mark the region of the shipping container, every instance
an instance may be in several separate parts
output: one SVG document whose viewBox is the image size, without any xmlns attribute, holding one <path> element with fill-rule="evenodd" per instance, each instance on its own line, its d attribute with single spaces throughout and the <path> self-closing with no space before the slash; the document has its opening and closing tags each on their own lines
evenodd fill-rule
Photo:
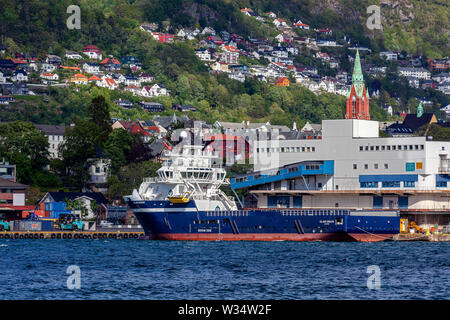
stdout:
<svg viewBox="0 0 450 320">
<path fill-rule="evenodd" d="M 43 220 L 41 223 L 41 230 L 44 231 L 53 231 L 54 229 L 54 222 L 50 220 Z"/>
<path fill-rule="evenodd" d="M 61 211 L 66 209 L 66 203 L 64 202 L 47 202 L 49 203 L 45 203 L 45 211 Z"/>
<path fill-rule="evenodd" d="M 24 231 L 41 231 L 42 227 L 42 222 L 40 221 L 24 221 Z"/>
</svg>

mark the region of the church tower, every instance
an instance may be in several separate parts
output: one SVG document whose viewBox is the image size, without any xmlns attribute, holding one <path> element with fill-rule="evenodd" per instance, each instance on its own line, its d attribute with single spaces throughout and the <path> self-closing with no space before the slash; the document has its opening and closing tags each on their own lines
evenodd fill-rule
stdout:
<svg viewBox="0 0 450 320">
<path fill-rule="evenodd" d="M 352 78 L 352 85 L 350 89 L 347 94 L 346 105 L 346 112 L 345 119 L 355 119 L 370 120 L 369 105 L 369 96 L 366 88 L 364 82 L 360 60 L 359 53 L 358 49 L 355 58 L 353 73 Z"/>
</svg>

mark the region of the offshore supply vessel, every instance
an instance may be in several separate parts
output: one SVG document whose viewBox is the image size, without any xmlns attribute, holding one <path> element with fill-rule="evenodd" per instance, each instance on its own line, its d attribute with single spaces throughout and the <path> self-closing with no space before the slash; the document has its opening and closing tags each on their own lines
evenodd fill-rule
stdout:
<svg viewBox="0 0 450 320">
<path fill-rule="evenodd" d="M 217 157 L 208 149 L 201 146 L 185 145 L 168 153 L 168 158 L 157 172 L 157 178 L 145 178 L 139 189 L 124 198 L 144 229 L 145 233 L 150 239 L 161 240 L 219 240 L 282 241 L 383 241 L 399 233 L 400 223 L 398 211 L 393 210 L 359 210 L 340 208 L 307 209 L 294 206 L 286 208 L 245 208 L 239 209 L 233 197 L 227 196 L 219 187 L 230 183 L 227 178 L 225 169 L 216 163 Z"/>
</svg>

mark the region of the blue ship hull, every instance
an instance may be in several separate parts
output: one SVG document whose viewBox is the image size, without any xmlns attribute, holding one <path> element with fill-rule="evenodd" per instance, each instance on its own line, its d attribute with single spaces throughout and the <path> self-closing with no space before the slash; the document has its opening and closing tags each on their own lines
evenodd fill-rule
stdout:
<svg viewBox="0 0 450 320">
<path fill-rule="evenodd" d="M 276 240 L 309 241 L 313 240 L 330 241 L 383 241 L 399 233 L 400 223 L 399 213 L 395 212 L 369 211 L 354 211 L 343 209 L 254 209 L 227 211 L 198 211 L 194 201 L 176 204 L 169 201 L 138 201 L 128 200 L 128 204 L 144 229 L 145 233 L 150 239 L 171 240 L 251 240 L 272 241 Z"/>
</svg>

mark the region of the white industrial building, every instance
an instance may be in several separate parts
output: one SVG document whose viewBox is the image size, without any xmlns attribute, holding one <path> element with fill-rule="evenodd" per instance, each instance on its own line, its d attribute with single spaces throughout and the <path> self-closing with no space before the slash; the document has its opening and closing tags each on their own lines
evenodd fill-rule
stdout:
<svg viewBox="0 0 450 320">
<path fill-rule="evenodd" d="M 450 194 L 448 186 L 450 179 L 450 142 L 433 141 L 423 137 L 399 137 L 379 138 L 379 123 L 376 121 L 353 119 L 323 120 L 321 133 L 313 138 L 296 140 L 269 139 L 255 141 L 253 151 L 254 173 L 232 179 L 232 188 L 248 188 L 257 200 L 258 207 L 264 208 L 277 206 L 311 208 L 393 209 L 398 209 L 402 215 L 429 213 L 433 214 L 414 218 L 421 223 L 428 218 L 430 223 L 445 224 L 449 222 Z"/>
</svg>

